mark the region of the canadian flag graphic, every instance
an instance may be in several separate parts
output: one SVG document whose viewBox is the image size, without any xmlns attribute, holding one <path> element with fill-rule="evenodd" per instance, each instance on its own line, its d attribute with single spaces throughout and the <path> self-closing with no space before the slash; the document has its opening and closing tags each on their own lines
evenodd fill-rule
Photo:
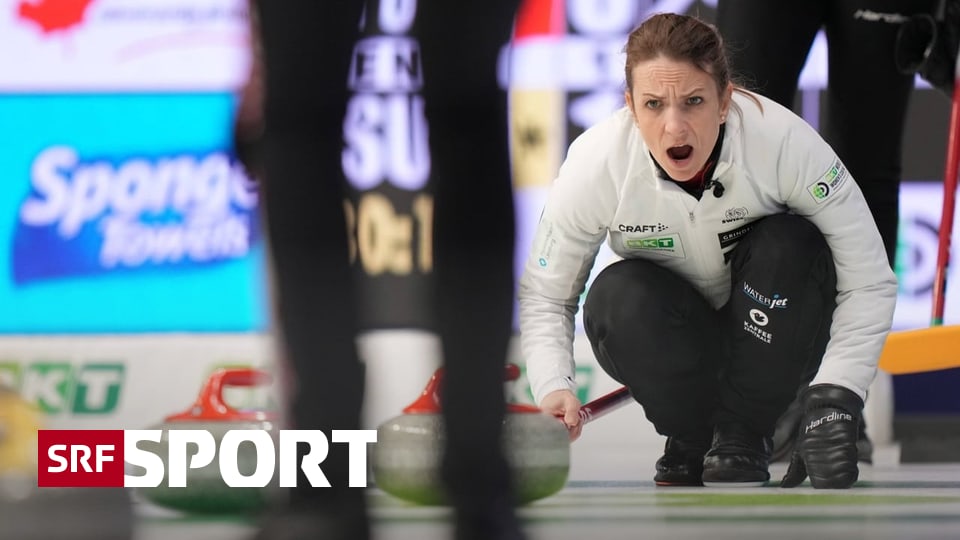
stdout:
<svg viewBox="0 0 960 540">
<path fill-rule="evenodd" d="M 44 33 L 49 33 L 67 30 L 81 24 L 87 11 L 93 0 L 36 0 L 32 1 L 24 0 L 18 4 L 18 16 L 24 20 L 34 23 Z"/>
</svg>

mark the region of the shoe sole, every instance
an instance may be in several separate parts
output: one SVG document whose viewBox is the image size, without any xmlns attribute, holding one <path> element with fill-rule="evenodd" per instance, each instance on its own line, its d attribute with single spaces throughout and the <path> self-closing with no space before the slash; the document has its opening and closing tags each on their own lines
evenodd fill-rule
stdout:
<svg viewBox="0 0 960 540">
<path fill-rule="evenodd" d="M 714 487 L 721 488 L 725 487 L 730 488 L 738 488 L 761 487 L 766 485 L 768 481 L 740 482 L 705 482 L 703 482 L 703 487 Z"/>
<path fill-rule="evenodd" d="M 659 481 L 655 481 L 655 485 L 661 487 L 701 487 L 705 484 L 700 483 L 688 482 L 679 482 Z"/>
</svg>

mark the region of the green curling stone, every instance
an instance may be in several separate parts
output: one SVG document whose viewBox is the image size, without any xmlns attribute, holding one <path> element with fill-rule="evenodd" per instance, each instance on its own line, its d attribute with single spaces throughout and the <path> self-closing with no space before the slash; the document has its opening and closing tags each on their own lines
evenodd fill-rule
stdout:
<svg viewBox="0 0 960 540">
<path fill-rule="evenodd" d="M 404 414 L 389 420 L 378 427 L 378 440 L 371 450 L 371 466 L 374 484 L 388 494 L 416 504 L 435 506 L 448 504 L 440 475 L 440 465 L 445 439 L 438 392 L 442 369 L 436 372 L 418 400 L 403 410 Z M 553 495 L 564 487 L 568 478 L 570 459 L 569 435 L 562 423 L 532 406 L 509 403 L 503 427 L 504 454 L 511 468 L 518 503 L 525 504 Z M 508 366 L 508 377 L 516 378 L 520 371 L 513 365 L 513 371 Z"/>
<path fill-rule="evenodd" d="M 160 456 L 165 460 L 164 477 L 157 487 L 137 488 L 138 494 L 148 501 L 163 507 L 190 513 L 209 514 L 254 513 L 264 509 L 281 495 L 276 469 L 271 483 L 264 487 L 229 487 L 221 478 L 218 452 L 207 466 L 195 469 L 186 468 L 186 487 L 168 487 L 169 467 L 167 461 L 169 444 L 168 429 L 188 429 L 207 430 L 212 434 L 218 446 L 224 434 L 230 430 L 267 430 L 272 436 L 274 447 L 278 447 L 278 433 L 273 412 L 259 410 L 238 410 L 225 403 L 222 389 L 227 386 L 251 387 L 268 384 L 271 380 L 269 373 L 261 370 L 241 368 L 216 370 L 208 379 L 195 403 L 183 413 L 168 416 L 163 423 L 151 428 L 163 430 L 160 442 L 142 441 L 137 446 Z M 252 443 L 240 444 L 237 450 L 237 469 L 242 475 L 249 476 L 257 469 L 257 451 Z M 144 472 L 133 467 L 127 474 L 140 476 Z M 188 452 L 187 463 L 191 459 Z"/>
</svg>

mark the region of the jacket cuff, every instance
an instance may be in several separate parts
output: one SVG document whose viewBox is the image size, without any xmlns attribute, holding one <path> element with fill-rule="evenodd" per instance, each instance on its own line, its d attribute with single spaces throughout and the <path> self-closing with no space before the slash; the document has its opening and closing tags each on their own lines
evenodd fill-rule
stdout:
<svg viewBox="0 0 960 540">
<path fill-rule="evenodd" d="M 550 393 L 559 390 L 568 390 L 572 392 L 576 395 L 578 387 L 576 382 L 571 377 L 556 377 L 540 383 L 537 387 L 531 389 L 534 396 L 535 403 L 539 406 L 544 397 Z"/>
</svg>

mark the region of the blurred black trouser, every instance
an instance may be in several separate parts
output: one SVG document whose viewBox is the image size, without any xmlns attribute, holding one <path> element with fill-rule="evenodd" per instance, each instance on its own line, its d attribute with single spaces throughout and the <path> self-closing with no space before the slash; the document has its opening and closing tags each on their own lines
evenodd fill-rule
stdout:
<svg viewBox="0 0 960 540">
<path fill-rule="evenodd" d="M 663 267 L 646 260 L 630 259 L 611 264 L 596 277 L 583 307 L 586 331 L 602 369 L 628 387 L 660 434 L 691 440 L 708 440 L 714 424 L 739 422 L 758 434 L 772 435 L 776 420 L 794 398 L 798 386 L 816 373 L 827 342 L 836 297 L 836 278 L 831 253 L 818 229 L 805 219 L 790 215 L 776 215 L 758 221 L 734 249 L 731 260 L 732 286 L 729 302 L 717 311 L 688 282 Z M 771 308 L 774 299 L 781 305 Z"/>
<path fill-rule="evenodd" d="M 504 409 L 503 372 L 512 325 L 514 219 L 508 151 L 506 93 L 497 85 L 496 64 L 501 46 L 509 41 L 517 0 L 485 1 L 420 0 L 415 30 L 421 46 L 435 194 L 434 245 L 438 330 L 442 338 L 446 372 L 444 406 L 447 429 L 446 477 L 459 507 L 465 506 L 496 495 L 503 496 L 510 477 L 499 444 Z M 352 47 L 357 38 L 362 2 L 347 0 L 259 0 L 266 67 L 266 135 L 264 195 L 280 330 L 296 385 L 289 411 L 294 428 L 348 429 L 359 428 L 364 376 L 356 352 L 356 302 L 351 283 L 341 177 L 342 128 L 347 96 L 346 82 Z M 347 445 L 332 445 L 323 467 L 333 489 L 295 489 L 292 496 L 342 503 L 362 499 L 361 490 L 347 489 Z"/>
<path fill-rule="evenodd" d="M 289 421 L 296 429 L 322 429 L 329 437 L 331 429 L 359 429 L 365 377 L 356 350 L 356 302 L 351 283 L 353 279 L 348 257 L 347 231 L 343 205 L 345 194 L 341 178 L 342 129 L 347 97 L 347 76 L 352 50 L 357 37 L 362 3 L 355 0 L 258 0 L 266 74 L 263 203 L 271 259 L 278 338 L 282 338 L 283 356 L 291 378 Z M 348 445 L 333 444 L 321 467 L 333 487 L 312 489 L 300 470 L 297 488 L 291 491 L 292 503 L 315 499 L 349 507 L 363 504 L 363 490 L 348 488 Z"/>
<path fill-rule="evenodd" d="M 896 36 L 901 23 L 894 15 L 908 16 L 918 13 L 931 13 L 935 0 L 719 0 L 716 23 L 730 51 L 731 68 L 748 86 L 788 107 L 793 106 L 800 73 L 817 32 L 823 27 L 828 41 L 828 84 L 821 132 L 847 166 L 863 192 L 882 236 L 891 266 L 894 262 L 899 214 L 899 188 L 902 172 L 902 145 L 907 109 L 915 75 L 899 73 L 894 61 Z"/>
<path fill-rule="evenodd" d="M 416 32 L 421 44 L 435 196 L 434 247 L 438 330 L 441 334 L 445 369 L 443 409 L 447 436 L 444 474 L 457 508 L 483 512 L 491 497 L 506 496 L 510 477 L 500 444 L 504 410 L 504 369 L 512 327 L 514 288 L 514 218 L 508 138 L 507 95 L 497 82 L 497 62 L 502 46 L 509 42 L 518 0 L 421 0 Z"/>
</svg>

